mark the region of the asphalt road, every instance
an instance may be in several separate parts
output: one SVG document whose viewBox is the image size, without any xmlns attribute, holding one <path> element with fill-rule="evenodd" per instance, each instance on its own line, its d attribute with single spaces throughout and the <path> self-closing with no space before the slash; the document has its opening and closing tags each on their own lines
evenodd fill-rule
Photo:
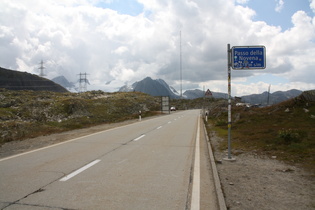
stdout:
<svg viewBox="0 0 315 210">
<path fill-rule="evenodd" d="M 192 110 L 188 111 L 177 112 L 167 115 L 100 132 L 34 151 L 0 160 L 0 209 L 7 209 L 138 209 L 217 209 L 216 197 L 211 174 L 211 169 L 207 147 L 199 117 L 200 110 Z"/>
</svg>

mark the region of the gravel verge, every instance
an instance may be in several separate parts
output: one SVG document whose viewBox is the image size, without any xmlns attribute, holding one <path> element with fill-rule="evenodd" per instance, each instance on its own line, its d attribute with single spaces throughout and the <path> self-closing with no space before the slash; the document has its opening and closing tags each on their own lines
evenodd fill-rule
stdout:
<svg viewBox="0 0 315 210">
<path fill-rule="evenodd" d="M 315 178 L 314 174 L 299 167 L 286 164 L 275 157 L 271 157 L 259 155 L 254 152 L 234 151 L 232 149 L 233 158 L 236 158 L 236 161 L 226 161 L 222 159 L 227 158 L 227 151 L 219 151 L 219 144 L 225 139 L 219 138 L 213 130 L 210 135 L 210 142 L 214 150 L 214 154 L 221 183 L 222 188 L 225 198 L 227 209 L 236 210 L 250 210 L 254 209 L 261 210 L 308 210 L 315 209 Z"/>
</svg>

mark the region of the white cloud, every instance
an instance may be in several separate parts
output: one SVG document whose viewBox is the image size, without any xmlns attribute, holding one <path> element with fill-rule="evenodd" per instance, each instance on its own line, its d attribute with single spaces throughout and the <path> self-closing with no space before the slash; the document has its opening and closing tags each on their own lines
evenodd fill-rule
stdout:
<svg viewBox="0 0 315 210">
<path fill-rule="evenodd" d="M 276 5 L 275 11 L 277 12 L 281 12 L 284 6 L 284 0 L 276 0 L 277 4 Z"/>
<path fill-rule="evenodd" d="M 237 0 L 235 1 L 239 4 L 246 4 L 250 1 L 248 0 Z"/>
<path fill-rule="evenodd" d="M 116 49 L 112 51 L 112 52 L 116 54 L 121 55 L 129 50 L 128 49 L 126 46 L 121 46 Z"/>
<path fill-rule="evenodd" d="M 310 2 L 310 7 L 313 11 L 315 14 L 315 0 L 309 0 Z"/>
<path fill-rule="evenodd" d="M 283 76 L 293 84 L 302 84 L 306 87 L 311 87 L 314 82 L 309 78 L 315 78 L 312 69 L 315 69 L 314 59 L 315 53 L 315 17 L 302 11 L 296 12 L 292 17 L 293 27 L 283 32 L 280 27 L 271 26 L 262 21 L 253 21 L 257 12 L 246 6 L 236 5 L 234 0 L 211 1 L 205 0 L 192 1 L 182 0 L 138 0 L 143 6 L 144 12 L 136 16 L 120 14 L 113 10 L 95 7 L 101 1 L 75 0 L 58 1 L 50 0 L 41 1 L 33 0 L 2 0 L 0 6 L 0 66 L 38 74 L 38 64 L 43 58 L 49 79 L 61 73 L 73 82 L 78 79 L 77 74 L 86 72 L 91 82 L 90 90 L 94 86 L 106 90 L 117 90 L 117 86 L 128 82 L 130 84 L 147 76 L 163 79 L 179 90 L 179 51 L 180 47 L 179 30 L 182 36 L 182 72 L 184 84 L 183 89 L 196 88 L 202 88 L 204 84 L 214 84 L 214 91 L 226 92 L 227 44 L 235 45 L 265 45 L 267 50 L 267 67 L 265 72 Z M 260 91 L 236 82 L 234 86 L 235 94 L 247 91 Z M 233 73 L 233 80 L 238 81 L 256 73 L 254 72 Z M 278 0 L 279 8 L 284 5 L 284 0 Z M 247 4 L 248 0 L 243 0 L 236 3 Z M 314 0 L 309 3 L 314 10 Z M 269 81 L 261 81 L 267 85 Z M 111 80 L 110 84 L 104 85 Z"/>
</svg>

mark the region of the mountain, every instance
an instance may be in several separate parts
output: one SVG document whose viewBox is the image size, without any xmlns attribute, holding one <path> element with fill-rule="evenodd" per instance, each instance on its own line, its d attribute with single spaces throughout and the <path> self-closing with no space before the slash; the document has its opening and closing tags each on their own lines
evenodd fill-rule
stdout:
<svg viewBox="0 0 315 210">
<path fill-rule="evenodd" d="M 193 99 L 200 98 L 204 97 L 205 93 L 204 91 L 197 89 L 193 90 L 188 90 L 183 93 L 183 96 L 188 99 Z M 226 99 L 228 98 L 228 94 L 224 93 L 216 92 L 212 92 L 212 97 L 215 98 L 222 98 Z"/>
<path fill-rule="evenodd" d="M 40 77 L 36 75 L 25 72 L 16 71 L 3 68 L 0 67 L 0 88 L 3 88 L 11 90 L 25 90 L 42 91 L 63 92 L 68 92 L 68 90 L 52 81 L 45 78 Z"/>
<path fill-rule="evenodd" d="M 171 98 L 179 98 L 177 91 L 173 88 L 168 85 L 164 80 L 160 79 L 154 80 L 150 77 L 146 77 L 146 78 L 138 82 L 136 82 L 130 86 L 125 85 L 119 89 L 119 92 L 133 92 L 131 91 L 141 92 L 154 96 L 168 96 Z"/>
<path fill-rule="evenodd" d="M 133 92 L 134 90 L 134 89 L 133 85 L 129 86 L 130 85 L 125 85 L 119 89 L 118 92 Z"/>
<path fill-rule="evenodd" d="M 255 104 L 267 105 L 276 104 L 289 99 L 299 96 L 302 92 L 302 91 L 294 89 L 286 91 L 277 91 L 273 93 L 269 94 L 269 104 L 268 101 L 268 93 L 267 91 L 260 94 L 255 94 L 243 96 L 241 97 L 241 101 L 246 103 Z"/>
<path fill-rule="evenodd" d="M 164 80 L 160 79 L 153 80 L 152 78 L 148 77 L 140 81 L 134 83 L 130 86 L 126 85 L 120 88 L 118 92 L 130 92 L 134 91 L 146 93 L 153 96 L 170 96 L 170 98 L 180 98 L 178 92 L 173 88 L 168 85 Z M 269 105 L 274 104 L 296 97 L 303 92 L 299 90 L 294 89 L 287 91 L 279 91 L 269 94 Z M 240 97 L 241 101 L 246 103 L 255 104 L 267 105 L 268 96 L 268 92 L 262 92 L 264 93 L 248 95 Z M 188 99 L 193 99 L 200 98 L 204 97 L 205 93 L 204 91 L 197 89 L 193 90 L 186 90 L 183 94 L 183 98 Z M 212 98 L 220 98 L 227 99 L 229 94 L 224 93 L 216 92 L 212 92 Z"/>
<path fill-rule="evenodd" d="M 186 97 L 184 98 L 191 99 L 192 99 L 204 97 L 204 91 L 197 89 L 193 90 L 187 90 L 182 94 Z"/>
<path fill-rule="evenodd" d="M 64 87 L 65 88 L 74 88 L 75 86 L 74 84 L 70 82 L 63 76 L 60 76 L 53 78 L 52 81 Z"/>
</svg>

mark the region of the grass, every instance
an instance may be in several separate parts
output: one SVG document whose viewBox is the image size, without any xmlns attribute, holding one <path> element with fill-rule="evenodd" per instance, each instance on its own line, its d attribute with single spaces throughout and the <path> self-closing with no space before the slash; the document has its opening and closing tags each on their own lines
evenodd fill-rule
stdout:
<svg viewBox="0 0 315 210">
<path fill-rule="evenodd" d="M 146 117 L 159 114 L 160 106 L 160 98 L 150 96 L 146 94 L 134 92 L 128 93 L 107 93 L 100 91 L 92 91 L 84 93 L 58 93 L 43 91 L 11 91 L 0 89 L 0 146 L 8 141 L 21 140 L 43 135 L 47 135 L 58 132 L 88 127 L 101 124 L 118 122 L 131 119 L 137 119 L 139 110 L 142 110 L 142 117 Z"/>
<path fill-rule="evenodd" d="M 236 150 L 253 151 L 257 153 L 275 156 L 279 159 L 291 163 L 299 164 L 309 169 L 315 171 L 315 119 L 311 117 L 315 115 L 315 102 L 306 101 L 296 98 L 269 107 L 261 108 L 251 108 L 237 107 L 233 106 L 232 111 L 232 126 L 231 131 L 232 141 L 232 149 Z M 223 113 L 219 115 L 217 107 L 213 107 L 209 123 L 212 123 L 217 134 L 227 140 L 227 116 Z M 220 148 L 227 149 L 227 141 L 224 141 Z"/>
</svg>

